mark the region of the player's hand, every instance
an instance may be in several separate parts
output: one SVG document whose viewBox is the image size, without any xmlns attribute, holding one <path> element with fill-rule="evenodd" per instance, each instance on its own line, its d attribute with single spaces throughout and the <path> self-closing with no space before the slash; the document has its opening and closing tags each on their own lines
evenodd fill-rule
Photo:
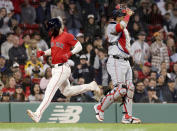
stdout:
<svg viewBox="0 0 177 131">
<path fill-rule="evenodd" d="M 72 55 L 72 54 L 73 53 L 69 52 L 67 53 L 62 56 L 62 60 L 66 62 Z"/>
<path fill-rule="evenodd" d="M 126 8 L 126 13 L 130 16 L 131 16 L 135 13 L 129 8 Z"/>
<path fill-rule="evenodd" d="M 44 55 L 45 54 L 44 51 L 37 51 L 37 58 L 39 58 L 39 57 Z"/>
</svg>

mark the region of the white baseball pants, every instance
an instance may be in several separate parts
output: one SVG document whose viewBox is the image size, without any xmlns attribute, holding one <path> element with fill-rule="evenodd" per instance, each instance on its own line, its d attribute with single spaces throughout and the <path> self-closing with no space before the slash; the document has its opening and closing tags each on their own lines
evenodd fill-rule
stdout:
<svg viewBox="0 0 177 131">
<path fill-rule="evenodd" d="M 35 113 L 40 119 L 43 113 L 49 105 L 53 97 L 58 89 L 60 89 L 61 93 L 67 97 L 73 96 L 79 94 L 89 91 L 91 91 L 95 90 L 95 86 L 94 88 L 91 84 L 87 84 L 75 86 L 70 86 L 70 83 L 68 79 L 71 73 L 71 71 L 70 66 L 66 63 L 61 66 L 59 66 L 56 64 L 54 68 L 52 70 L 52 77 L 47 86 L 44 97 L 43 101 L 41 103 Z"/>
</svg>

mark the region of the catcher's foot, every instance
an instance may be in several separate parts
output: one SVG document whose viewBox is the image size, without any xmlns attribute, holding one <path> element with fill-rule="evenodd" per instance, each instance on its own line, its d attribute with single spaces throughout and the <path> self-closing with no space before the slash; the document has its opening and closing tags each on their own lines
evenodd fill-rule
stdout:
<svg viewBox="0 0 177 131">
<path fill-rule="evenodd" d="M 100 104 L 96 104 L 94 107 L 94 108 L 96 115 L 97 120 L 101 122 L 104 120 L 104 111 L 101 110 L 101 105 Z"/>
<path fill-rule="evenodd" d="M 35 113 L 30 110 L 27 110 L 27 113 L 30 118 L 35 122 L 37 123 L 41 120 L 40 119 Z"/>
<path fill-rule="evenodd" d="M 129 116 L 128 114 L 125 114 L 123 117 L 121 122 L 124 124 L 140 124 L 141 122 L 142 121 L 138 118 Z"/>
</svg>

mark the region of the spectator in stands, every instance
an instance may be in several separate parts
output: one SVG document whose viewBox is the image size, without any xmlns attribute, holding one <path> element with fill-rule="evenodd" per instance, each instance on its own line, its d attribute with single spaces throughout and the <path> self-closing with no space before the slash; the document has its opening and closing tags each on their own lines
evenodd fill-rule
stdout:
<svg viewBox="0 0 177 131">
<path fill-rule="evenodd" d="M 132 72 L 133 70 L 133 83 L 136 84 L 137 83 L 139 78 L 138 77 L 138 69 L 137 68 L 133 68 Z"/>
<path fill-rule="evenodd" d="M 0 7 L 0 31 L 2 34 L 6 34 L 12 32 L 9 26 L 10 25 L 8 25 L 11 20 L 11 18 L 13 14 L 13 12 L 7 12 L 6 8 L 2 7 L 1 9 Z"/>
<path fill-rule="evenodd" d="M 95 40 L 96 35 L 100 35 L 100 30 L 98 25 L 96 24 L 94 18 L 95 20 L 95 18 L 93 14 L 89 14 L 87 18 L 88 18 L 88 23 L 84 26 L 84 30 L 85 38 L 91 42 L 93 42 L 94 38 Z"/>
<path fill-rule="evenodd" d="M 133 99 L 134 102 L 137 103 L 141 102 L 144 97 L 147 97 L 147 93 L 145 89 L 144 83 L 142 81 L 138 81 L 136 84 L 136 87 Z"/>
<path fill-rule="evenodd" d="M 42 79 L 40 81 L 40 88 L 44 94 L 46 87 L 47 89 L 47 86 L 52 76 L 52 70 L 49 66 L 48 69 L 47 67 L 44 74 L 44 78 L 43 76 Z"/>
<path fill-rule="evenodd" d="M 70 1 L 68 13 L 67 11 L 66 16 L 66 26 L 68 30 L 68 32 L 73 34 L 75 37 L 80 31 L 81 26 L 82 28 L 81 21 L 81 17 L 78 11 L 76 6 L 75 1 L 71 0 L 73 1 Z"/>
<path fill-rule="evenodd" d="M 144 31 L 140 31 L 142 32 L 139 32 L 138 36 L 138 40 L 134 42 L 132 46 L 131 47 L 131 54 L 135 63 L 136 64 L 140 66 L 141 66 L 146 62 L 148 61 L 150 55 L 149 46 L 145 41 L 146 37 L 146 33 Z"/>
<path fill-rule="evenodd" d="M 62 18 L 66 18 L 66 15 L 64 5 L 63 0 L 57 0 L 56 5 L 57 6 L 53 6 L 51 9 L 51 14 L 52 18 L 54 18 L 60 16 Z"/>
<path fill-rule="evenodd" d="M 150 21 L 149 17 L 148 17 L 151 11 L 151 6 L 150 8 L 151 4 L 150 0 L 141 0 L 140 2 L 140 6 L 137 8 L 136 13 L 138 13 L 140 17 L 141 21 L 142 19 L 143 24 L 148 24 Z"/>
<path fill-rule="evenodd" d="M 175 54 L 177 50 L 176 49 L 174 38 L 170 37 L 168 37 L 166 42 L 169 56 L 171 56 Z"/>
<path fill-rule="evenodd" d="M 36 55 L 31 55 L 30 60 L 26 62 L 25 69 L 25 73 L 30 76 L 32 77 L 30 78 L 40 78 L 43 74 L 43 65 L 38 59 L 37 61 Z"/>
<path fill-rule="evenodd" d="M 81 43 L 83 48 L 81 52 L 81 53 L 78 53 L 81 54 L 82 52 L 83 55 L 86 51 L 86 44 L 87 44 L 84 38 L 84 34 L 83 33 L 79 33 L 76 35 L 76 39 Z"/>
<path fill-rule="evenodd" d="M 166 83 L 168 79 L 167 73 L 167 69 L 163 68 L 160 73 L 160 76 L 161 74 L 164 78 Z"/>
<path fill-rule="evenodd" d="M 92 15 L 97 16 L 96 12 L 95 5 L 94 1 L 88 0 L 82 0 L 81 2 L 80 0 L 81 10 L 82 16 L 84 24 L 86 24 L 85 21 L 86 23 L 89 14 L 94 14 Z"/>
<path fill-rule="evenodd" d="M 13 77 L 15 78 L 16 84 L 21 85 L 22 83 L 23 77 L 22 79 L 22 74 L 21 70 L 16 70 L 18 71 L 13 72 Z"/>
<path fill-rule="evenodd" d="M 4 88 L 2 90 L 3 94 L 4 92 L 9 93 L 10 96 L 14 95 L 15 91 L 16 82 L 14 77 L 10 76 L 12 77 L 8 77 L 7 81 L 6 79 L 6 84 Z"/>
<path fill-rule="evenodd" d="M 2 42 L 1 49 L 1 55 L 5 57 L 5 59 L 9 60 L 9 53 L 8 55 L 9 50 L 13 45 L 13 34 L 11 33 L 9 33 L 6 35 L 6 37 L 7 35 L 6 40 L 3 44 Z"/>
<path fill-rule="evenodd" d="M 148 86 L 151 87 L 152 87 L 156 88 L 157 84 L 156 79 L 152 79 L 152 77 L 149 81 L 149 82 Z"/>
<path fill-rule="evenodd" d="M 23 46 L 19 46 L 19 38 L 16 36 L 14 36 L 13 45 L 13 47 L 9 49 L 9 55 L 10 61 L 19 63 L 20 64 L 24 65 L 26 63 L 27 57 L 26 50 Z"/>
<path fill-rule="evenodd" d="M 95 70 L 95 79 L 97 83 L 98 84 L 104 86 L 108 86 L 109 80 L 109 76 L 106 68 L 106 64 L 107 60 L 106 51 L 103 49 L 99 49 L 98 54 L 99 55 L 96 55 L 94 63 L 94 66 L 93 66 Z"/>
<path fill-rule="evenodd" d="M 174 3 L 171 1 L 166 1 L 165 6 L 165 13 L 164 14 L 166 13 L 170 13 L 171 14 L 173 10 L 174 6 Z"/>
<path fill-rule="evenodd" d="M 23 77 L 22 85 L 25 96 L 25 100 L 27 100 L 30 94 L 31 93 L 30 88 L 32 85 L 31 79 L 30 76 L 26 75 Z"/>
<path fill-rule="evenodd" d="M 130 23 L 132 24 L 128 24 L 130 25 L 129 30 L 131 38 L 131 43 L 133 40 L 133 42 L 139 38 L 137 37 L 139 32 L 140 32 L 141 28 L 139 23 L 135 22 Z"/>
<path fill-rule="evenodd" d="M 10 97 L 9 93 L 5 92 L 2 94 L 1 102 L 10 102 Z"/>
<path fill-rule="evenodd" d="M 44 96 L 42 93 L 42 91 L 40 89 L 39 84 L 34 84 L 31 90 L 31 95 L 29 97 L 29 101 L 32 102 L 37 102 L 42 101 L 42 100 Z"/>
<path fill-rule="evenodd" d="M 4 84 L 1 80 L 1 76 L 0 79 L 0 95 L 2 91 L 1 92 L 2 88 L 4 88 Z"/>
<path fill-rule="evenodd" d="M 143 81 L 143 83 L 146 89 L 148 87 L 149 83 L 149 78 L 145 78 Z"/>
<path fill-rule="evenodd" d="M 160 103 L 161 102 L 159 98 L 157 97 L 156 92 L 156 88 L 154 87 L 149 87 L 148 86 L 147 91 L 148 96 L 146 96 L 143 98 L 142 98 L 141 102 L 146 103 Z"/>
<path fill-rule="evenodd" d="M 151 71 L 150 74 L 150 79 L 155 79 L 156 81 L 157 77 L 157 72 L 155 71 Z"/>
<path fill-rule="evenodd" d="M 21 21 L 21 15 L 20 17 L 21 13 L 21 5 L 23 2 L 23 0 L 11 0 L 13 4 L 14 8 L 14 16 L 13 16 L 18 22 L 19 24 Z"/>
<path fill-rule="evenodd" d="M 177 63 L 176 61 L 173 65 L 173 69 L 171 73 L 170 74 L 171 78 L 173 79 L 177 79 Z M 177 81 L 176 80 L 176 82 L 177 82 Z M 176 85 L 177 85 L 177 84 L 176 83 Z"/>
<path fill-rule="evenodd" d="M 157 95 L 162 102 L 164 101 L 163 98 L 163 89 L 167 87 L 166 86 L 164 76 L 160 75 L 157 80 L 157 85 L 156 89 Z"/>
<path fill-rule="evenodd" d="M 169 59 L 167 47 L 162 41 L 163 40 L 163 36 L 162 32 L 158 32 L 154 33 L 155 40 L 154 44 L 153 42 L 150 48 L 151 55 L 152 59 L 151 62 L 152 66 L 158 69 L 159 72 L 161 70 L 160 66 L 163 61 L 165 61 L 167 65 L 167 70 L 169 67 Z"/>
<path fill-rule="evenodd" d="M 0 90 L 0 101 L 1 103 L 3 93 L 1 89 Z"/>
<path fill-rule="evenodd" d="M 21 27 L 17 25 L 17 27 L 16 25 L 13 29 L 14 31 L 14 35 L 17 35 L 15 36 L 19 37 L 19 45 L 22 45 L 23 43 L 23 35 Z"/>
<path fill-rule="evenodd" d="M 94 37 L 94 39 L 93 44 L 94 48 L 99 49 L 103 48 L 103 41 L 100 36 L 98 36 Z"/>
<path fill-rule="evenodd" d="M 89 44 L 87 44 L 86 49 L 86 55 L 88 59 L 88 62 L 91 63 L 89 64 L 93 66 L 95 58 L 95 54 L 96 55 L 94 50 L 93 45 Z"/>
<path fill-rule="evenodd" d="M 79 79 L 77 78 L 83 77 L 85 79 L 85 83 L 87 84 L 92 81 L 93 81 L 94 77 L 94 70 L 92 66 L 87 63 L 87 59 L 86 55 L 81 55 L 80 58 L 80 62 L 77 66 L 73 73 L 74 80 L 75 79 Z"/>
<path fill-rule="evenodd" d="M 9 68 L 6 64 L 6 60 L 4 56 L 0 56 L 0 73 L 3 75 L 4 74 L 8 75 L 10 72 Z"/>
<path fill-rule="evenodd" d="M 51 18 L 50 6 L 48 5 L 46 0 L 38 0 L 40 1 L 39 5 L 36 9 L 36 23 L 40 24 L 44 21 L 46 21 Z"/>
<path fill-rule="evenodd" d="M 154 3 L 151 5 L 151 9 L 152 9 L 149 15 L 150 23 L 148 24 L 155 25 L 159 25 L 157 24 L 161 25 L 163 21 L 163 18 L 159 9 L 156 3 Z"/>
<path fill-rule="evenodd" d="M 37 51 L 37 50 L 41 50 L 41 49 L 37 47 L 37 40 L 33 39 L 31 39 L 27 42 L 29 44 L 27 45 L 26 43 L 27 47 L 26 45 L 27 48 L 26 50 L 27 54 L 29 60 L 32 55 L 36 55 Z"/>
<path fill-rule="evenodd" d="M 15 92 L 13 96 L 12 95 L 12 100 L 10 101 L 17 102 L 24 102 L 25 101 L 25 97 L 23 91 L 22 85 L 16 85 L 15 90 Z"/>
<path fill-rule="evenodd" d="M 170 13 L 167 12 L 163 17 L 163 27 L 165 31 L 165 32 L 169 33 L 167 32 L 172 32 L 173 30 L 173 28 L 171 22 L 172 24 L 170 17 L 171 19 L 171 17 Z"/>
<path fill-rule="evenodd" d="M 24 0 L 24 2 L 21 9 L 21 13 L 22 23 L 29 24 L 34 24 L 36 19 L 36 12 L 33 6 L 30 5 L 29 0 Z"/>
<path fill-rule="evenodd" d="M 37 45 L 38 49 L 42 49 L 40 50 L 45 51 L 48 49 L 48 46 L 46 42 L 41 38 L 40 33 L 36 32 L 33 34 L 33 39 L 37 41 Z"/>
<path fill-rule="evenodd" d="M 175 27 L 177 24 L 177 7 L 175 8 L 174 8 L 171 14 L 171 24 L 173 29 L 175 29 Z"/>
<path fill-rule="evenodd" d="M 47 56 L 46 59 L 46 63 L 45 63 L 43 68 L 45 69 L 43 69 L 45 73 L 46 69 L 50 67 L 51 69 L 53 67 L 52 62 L 52 57 L 51 56 Z"/>
<path fill-rule="evenodd" d="M 149 77 L 150 70 L 151 66 L 151 63 L 147 62 L 145 64 L 144 62 L 144 66 L 143 64 L 142 70 L 138 71 L 138 78 L 140 79 L 144 79 L 148 77 Z"/>
<path fill-rule="evenodd" d="M 177 89 L 175 89 L 175 80 L 173 79 L 168 79 L 167 85 L 166 88 L 164 88 L 162 92 L 163 96 L 163 100 L 168 103 L 176 103 L 177 101 Z"/>
<path fill-rule="evenodd" d="M 14 7 L 11 1 L 12 0 L 1 0 L 0 3 L 0 8 L 4 8 L 8 11 L 6 12 L 10 12 L 14 10 Z"/>
</svg>

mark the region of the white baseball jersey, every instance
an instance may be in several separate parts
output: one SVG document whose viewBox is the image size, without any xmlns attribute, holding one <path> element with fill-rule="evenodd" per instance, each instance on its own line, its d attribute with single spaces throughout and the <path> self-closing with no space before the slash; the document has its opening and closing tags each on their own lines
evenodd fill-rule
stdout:
<svg viewBox="0 0 177 131">
<path fill-rule="evenodd" d="M 116 45 L 110 45 L 108 48 L 108 54 L 110 55 L 114 55 L 125 58 L 129 57 L 130 47 L 130 37 L 127 29 L 125 28 L 122 30 L 117 31 L 116 28 L 116 24 L 118 23 L 114 22 L 112 22 L 107 26 L 107 30 L 106 34 L 107 32 L 108 42 L 111 43 L 119 43 Z"/>
<path fill-rule="evenodd" d="M 147 56 L 149 56 L 149 52 L 150 54 L 149 50 L 149 46 L 146 42 L 140 43 L 140 41 L 138 40 L 134 42 L 131 47 L 131 53 L 130 51 L 131 57 L 132 55 L 135 61 L 135 63 L 139 64 L 137 63 L 141 62 L 143 62 L 141 63 L 145 62 L 145 61 L 144 57 Z"/>
</svg>

